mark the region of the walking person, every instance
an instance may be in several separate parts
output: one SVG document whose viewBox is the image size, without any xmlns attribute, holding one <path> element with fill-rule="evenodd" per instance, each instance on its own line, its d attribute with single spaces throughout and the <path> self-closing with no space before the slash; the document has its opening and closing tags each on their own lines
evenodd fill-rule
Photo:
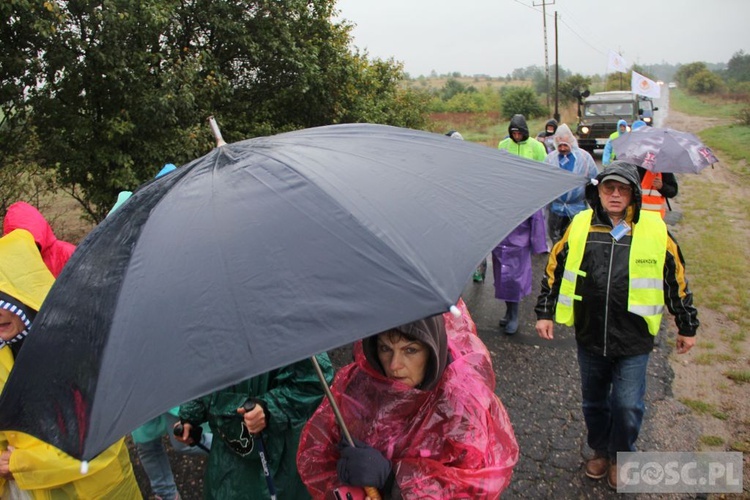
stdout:
<svg viewBox="0 0 750 500">
<path fill-rule="evenodd" d="M 505 316 L 499 321 L 499 325 L 507 335 L 517 334 L 519 327 L 519 306 L 521 299 L 531 293 L 532 278 L 531 253 L 547 253 L 545 221 L 543 211 L 539 210 L 520 224 L 492 250 L 492 256 L 495 297 L 505 302 L 506 308 Z M 518 114 L 512 117 L 508 129 L 509 136 L 498 144 L 498 149 L 503 149 L 515 155 L 538 161 L 544 161 L 547 155 L 544 147 L 538 140 L 529 138 L 529 131 L 524 115 Z"/>
<path fill-rule="evenodd" d="M 674 198 L 678 193 L 678 185 L 675 174 L 666 172 L 653 172 L 638 165 L 638 171 L 641 182 L 642 194 L 642 209 L 658 212 L 663 219 L 666 214 L 668 199 Z M 632 128 L 633 131 L 648 125 L 640 119 L 633 123 Z"/>
<path fill-rule="evenodd" d="M 57 239 L 50 224 L 37 208 L 23 201 L 19 201 L 9 206 L 3 221 L 3 235 L 6 235 L 17 229 L 23 229 L 31 233 L 46 265 L 56 279 L 76 248 L 74 244 Z"/>
<path fill-rule="evenodd" d="M 602 165 L 606 167 L 613 161 L 616 159 L 616 156 L 612 149 L 612 145 L 611 142 L 615 139 L 628 132 L 628 125 L 626 120 L 620 119 L 617 123 L 617 130 L 610 135 L 606 143 L 603 151 L 602 160 Z"/>
<path fill-rule="evenodd" d="M 24 490 L 28 498 L 51 499 L 141 499 L 141 494 L 133 472 L 125 439 L 121 439 L 103 451 L 88 463 L 88 473 L 82 474 L 81 469 L 82 463 L 33 436 L 15 430 L 0 430 L 0 498 L 24 498 Z M 31 233 L 23 229 L 16 229 L 0 238 L 0 391 L 3 390 L 28 335 L 33 335 L 32 325 L 40 308 L 55 280 Z"/>
<path fill-rule="evenodd" d="M 369 337 L 355 344 L 354 361 L 340 370 L 331 389 L 343 419 L 357 446 L 352 447 L 344 440 L 330 403 L 325 399 L 303 430 L 297 458 L 300 474 L 313 498 L 366 498 L 362 487 L 374 487 L 386 499 L 497 499 L 510 482 L 518 456 L 518 447 L 508 415 L 495 391 L 495 380 L 489 352 L 476 334 L 476 328 L 463 302 L 459 301 L 460 319 L 448 313 L 425 318 Z"/>
<path fill-rule="evenodd" d="M 617 487 L 617 453 L 634 451 L 645 411 L 646 371 L 650 353 L 660 327 L 664 304 L 674 316 L 678 329 L 676 348 L 678 355 L 687 352 L 693 347 L 699 322 L 685 275 L 685 267 L 681 252 L 657 213 L 641 210 L 641 190 L 636 166 L 616 160 L 588 186 L 586 192 L 591 209 L 580 212 L 550 254 L 536 308 L 538 334 L 545 339 L 553 339 L 553 321 L 575 327 L 578 361 L 580 369 L 583 413 L 587 431 L 587 441 L 595 455 L 586 463 L 585 474 L 594 480 L 607 476 L 610 487 Z"/>
<path fill-rule="evenodd" d="M 595 178 L 598 172 L 594 159 L 588 152 L 579 148 L 576 138 L 566 124 L 561 124 L 552 138 L 556 149 L 547 155 L 545 162 L 573 173 L 585 176 L 591 179 Z M 557 198 L 549 206 L 549 211 L 547 220 L 548 236 L 553 244 L 560 239 L 574 216 L 587 207 L 585 196 L 585 187 L 581 186 L 572 190 Z"/>
<path fill-rule="evenodd" d="M 295 459 L 302 429 L 323 398 L 323 389 L 310 359 L 304 359 L 298 362 L 257 376 L 182 405 L 179 412 L 184 434 L 178 438 L 183 443 L 192 444 L 191 430 L 207 421 L 214 436 L 206 467 L 204 483 L 204 498 L 221 500 L 255 498 L 270 498 L 270 483 L 274 486 L 278 499 L 304 499 L 310 497 L 298 474 Z M 333 378 L 333 368 L 326 353 L 315 356 L 329 384 Z M 257 440 L 262 440 L 265 451 L 262 458 Z M 250 411 L 243 408 L 248 401 L 255 405 Z M 270 475 L 269 481 L 264 474 L 266 466 Z"/>
</svg>

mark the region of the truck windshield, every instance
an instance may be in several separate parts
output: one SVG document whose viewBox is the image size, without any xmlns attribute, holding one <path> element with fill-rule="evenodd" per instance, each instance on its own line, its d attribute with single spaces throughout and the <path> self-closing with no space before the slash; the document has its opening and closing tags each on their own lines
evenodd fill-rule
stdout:
<svg viewBox="0 0 750 500">
<path fill-rule="evenodd" d="M 633 112 L 633 103 L 621 102 L 623 103 L 591 103 L 585 105 L 584 114 L 586 116 L 631 116 Z"/>
</svg>

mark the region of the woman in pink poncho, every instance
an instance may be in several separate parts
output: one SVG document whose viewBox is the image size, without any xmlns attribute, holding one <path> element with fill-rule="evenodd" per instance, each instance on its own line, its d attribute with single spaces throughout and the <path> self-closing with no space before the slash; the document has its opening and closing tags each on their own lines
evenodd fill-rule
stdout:
<svg viewBox="0 0 750 500">
<path fill-rule="evenodd" d="M 355 344 L 355 361 L 341 370 L 334 380 L 332 391 L 349 430 L 356 442 L 356 447 L 346 446 L 327 399 L 323 402 L 303 430 L 297 458 L 298 471 L 313 498 L 333 498 L 335 488 L 371 486 L 378 488 L 383 498 L 458 499 L 497 498 L 510 482 L 512 470 L 518 459 L 518 448 L 508 416 L 495 391 L 495 379 L 489 353 L 479 338 L 465 305 L 461 301 L 462 316 L 456 319 L 450 314 L 434 316 L 375 335 Z M 364 498 L 363 490 L 356 488 L 354 498 Z"/>
</svg>

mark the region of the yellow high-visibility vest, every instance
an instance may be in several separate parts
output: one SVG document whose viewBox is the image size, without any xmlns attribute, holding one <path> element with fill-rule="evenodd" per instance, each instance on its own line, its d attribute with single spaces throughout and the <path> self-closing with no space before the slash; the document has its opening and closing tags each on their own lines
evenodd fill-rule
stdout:
<svg viewBox="0 0 750 500">
<path fill-rule="evenodd" d="M 639 221 L 631 231 L 632 235 L 629 258 L 629 274 L 628 311 L 644 318 L 652 335 L 657 335 L 660 326 L 664 303 L 663 269 L 666 257 L 667 239 L 666 226 L 658 213 L 641 211 Z M 571 223 L 568 241 L 568 252 L 556 308 L 555 321 L 572 327 L 574 320 L 574 301 L 579 301 L 583 298 L 575 293 L 576 281 L 578 276 L 586 277 L 586 273 L 580 269 L 591 221 L 593 211 L 589 209 L 576 215 Z"/>
</svg>

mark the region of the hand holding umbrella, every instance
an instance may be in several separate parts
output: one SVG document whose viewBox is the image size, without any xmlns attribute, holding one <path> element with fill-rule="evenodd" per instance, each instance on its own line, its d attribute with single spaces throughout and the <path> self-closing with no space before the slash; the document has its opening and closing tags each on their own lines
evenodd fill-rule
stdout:
<svg viewBox="0 0 750 500">
<path fill-rule="evenodd" d="M 237 409 L 237 413 L 243 416 L 243 420 L 246 427 L 253 437 L 254 442 L 258 447 L 258 451 L 271 500 L 276 500 L 276 489 L 271 475 L 263 440 L 262 432 L 266 425 L 265 411 L 262 407 L 251 400 L 247 400 L 241 407 Z"/>
</svg>

